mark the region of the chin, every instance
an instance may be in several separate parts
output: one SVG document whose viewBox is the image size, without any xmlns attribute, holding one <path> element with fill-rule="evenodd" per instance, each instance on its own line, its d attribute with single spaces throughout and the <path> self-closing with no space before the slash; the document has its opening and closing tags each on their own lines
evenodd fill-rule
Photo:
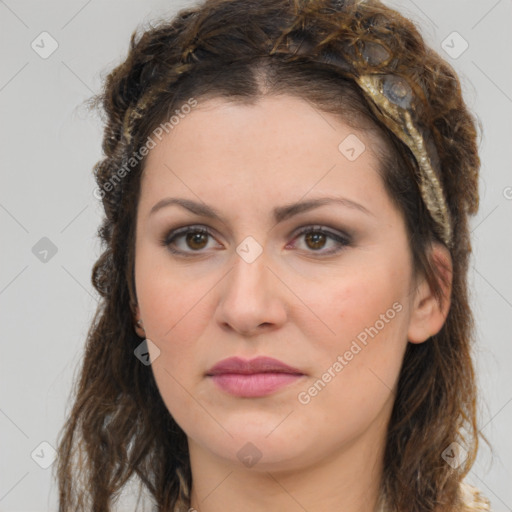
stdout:
<svg viewBox="0 0 512 512">
<path fill-rule="evenodd" d="M 241 469 L 247 468 L 253 471 L 290 471 L 312 464 L 326 456 L 318 448 L 318 444 L 313 436 L 305 436 L 303 430 L 300 425 L 290 425 L 279 424 L 283 417 L 273 423 L 273 427 L 269 428 L 269 422 L 254 424 L 246 417 L 245 421 L 238 423 L 227 421 L 222 424 L 231 435 L 231 436 L 223 430 L 216 435 L 205 437 L 206 431 L 195 432 L 194 438 L 203 450 L 207 450 L 216 456 L 225 459 L 229 464 L 233 464 Z"/>
</svg>

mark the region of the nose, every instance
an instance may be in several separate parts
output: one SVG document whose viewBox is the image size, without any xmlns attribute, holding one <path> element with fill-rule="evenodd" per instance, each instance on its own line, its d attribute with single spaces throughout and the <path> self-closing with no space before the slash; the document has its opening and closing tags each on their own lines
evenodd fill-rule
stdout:
<svg viewBox="0 0 512 512">
<path fill-rule="evenodd" d="M 237 255 L 233 267 L 221 284 L 221 294 L 216 312 L 216 319 L 221 328 L 232 330 L 245 336 L 253 336 L 269 330 L 273 330 L 283 325 L 287 320 L 286 295 L 287 291 L 286 287 L 276 274 L 278 273 L 270 268 L 264 252 L 254 261 L 249 263 Z"/>
</svg>

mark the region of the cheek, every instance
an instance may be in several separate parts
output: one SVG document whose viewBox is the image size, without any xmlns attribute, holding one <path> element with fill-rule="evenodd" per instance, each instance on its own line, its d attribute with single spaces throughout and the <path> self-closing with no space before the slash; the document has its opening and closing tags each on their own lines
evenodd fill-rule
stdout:
<svg viewBox="0 0 512 512">
<path fill-rule="evenodd" d="M 304 288 L 301 292 L 313 312 L 324 325 L 323 331 L 319 331 L 319 323 L 315 322 L 310 334 L 310 339 L 315 339 L 315 335 L 320 340 L 332 340 L 328 343 L 340 349 L 349 341 L 358 337 L 363 341 L 369 330 L 373 332 L 376 327 L 379 337 L 394 339 L 394 334 L 405 331 L 407 320 L 406 310 L 408 290 L 407 276 L 402 272 L 396 272 L 388 265 L 387 268 L 367 268 L 362 271 L 355 268 L 341 276 L 324 281 L 316 287 Z M 319 336 L 320 332 L 328 336 Z"/>
<path fill-rule="evenodd" d="M 364 409 L 370 414 L 380 407 L 389 396 L 397 381 L 407 341 L 408 312 L 407 307 L 407 278 L 402 274 L 393 273 L 391 269 L 375 268 L 373 272 L 359 273 L 355 271 L 341 279 L 325 284 L 310 296 L 312 308 L 329 329 L 318 330 L 318 326 L 308 331 L 309 340 L 316 345 L 314 350 L 318 356 L 314 377 L 313 387 L 302 389 L 306 394 L 303 401 L 317 402 L 311 409 L 331 411 L 334 416 L 341 410 L 359 410 L 364 417 Z M 306 331 L 308 327 L 306 322 L 301 325 L 301 331 Z M 340 405 L 340 409 L 331 407 L 333 403 Z M 355 421 L 357 415 L 351 415 Z"/>
<path fill-rule="evenodd" d="M 135 276 L 137 295 L 141 315 L 149 338 L 154 338 L 155 342 L 164 343 L 169 339 L 185 343 L 200 326 L 202 319 L 206 314 L 204 310 L 205 299 L 211 285 L 209 276 L 193 277 L 189 269 L 181 269 L 178 265 L 170 263 L 169 255 L 162 248 L 157 250 L 146 243 L 141 243 L 137 250 L 135 266 Z"/>
<path fill-rule="evenodd" d="M 205 418 L 201 408 L 197 406 L 197 402 L 187 390 L 192 390 L 191 384 L 201 380 L 203 368 L 199 365 L 197 341 L 207 325 L 211 321 L 212 311 L 208 309 L 208 292 L 215 282 L 207 277 L 190 280 L 183 277 L 187 273 L 179 272 L 169 266 L 168 262 L 158 261 L 153 254 L 141 250 L 137 257 L 135 272 L 138 302 L 147 338 L 155 344 L 158 350 L 151 357 L 152 362 L 151 367 L 160 394 L 167 408 L 179 425 L 184 429 L 189 423 L 204 422 Z"/>
<path fill-rule="evenodd" d="M 152 367 L 158 387 L 164 389 L 174 388 L 177 384 L 173 377 L 181 381 L 179 370 L 187 367 L 190 371 L 194 366 L 193 340 L 197 338 L 203 322 L 208 320 L 201 299 L 207 290 L 206 283 L 200 281 L 188 282 L 184 280 L 176 269 L 170 266 L 165 254 L 152 248 L 147 248 L 142 244 L 137 249 L 135 268 L 135 279 L 140 316 L 143 320 L 146 337 L 156 346 L 155 353 L 157 357 L 152 356 Z"/>
</svg>

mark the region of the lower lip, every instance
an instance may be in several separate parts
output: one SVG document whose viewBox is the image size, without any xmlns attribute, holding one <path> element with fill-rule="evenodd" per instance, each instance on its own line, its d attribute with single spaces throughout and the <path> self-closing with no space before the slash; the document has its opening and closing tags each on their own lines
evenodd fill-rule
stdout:
<svg viewBox="0 0 512 512">
<path fill-rule="evenodd" d="M 275 391 L 300 379 L 304 375 L 300 374 L 274 373 L 259 373 L 255 374 L 222 374 L 211 376 L 211 378 L 218 387 L 230 394 L 240 397 L 260 397 L 268 395 Z"/>
</svg>

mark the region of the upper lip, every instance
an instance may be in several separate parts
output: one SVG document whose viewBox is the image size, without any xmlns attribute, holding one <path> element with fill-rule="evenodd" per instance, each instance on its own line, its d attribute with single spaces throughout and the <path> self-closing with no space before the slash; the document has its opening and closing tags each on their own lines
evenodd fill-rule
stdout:
<svg viewBox="0 0 512 512">
<path fill-rule="evenodd" d="M 264 356 L 260 356 L 250 360 L 246 360 L 238 357 L 231 357 L 220 361 L 207 371 L 208 376 L 223 374 L 245 374 L 268 373 L 274 373 L 303 374 L 301 371 L 286 364 L 276 359 Z"/>
</svg>

